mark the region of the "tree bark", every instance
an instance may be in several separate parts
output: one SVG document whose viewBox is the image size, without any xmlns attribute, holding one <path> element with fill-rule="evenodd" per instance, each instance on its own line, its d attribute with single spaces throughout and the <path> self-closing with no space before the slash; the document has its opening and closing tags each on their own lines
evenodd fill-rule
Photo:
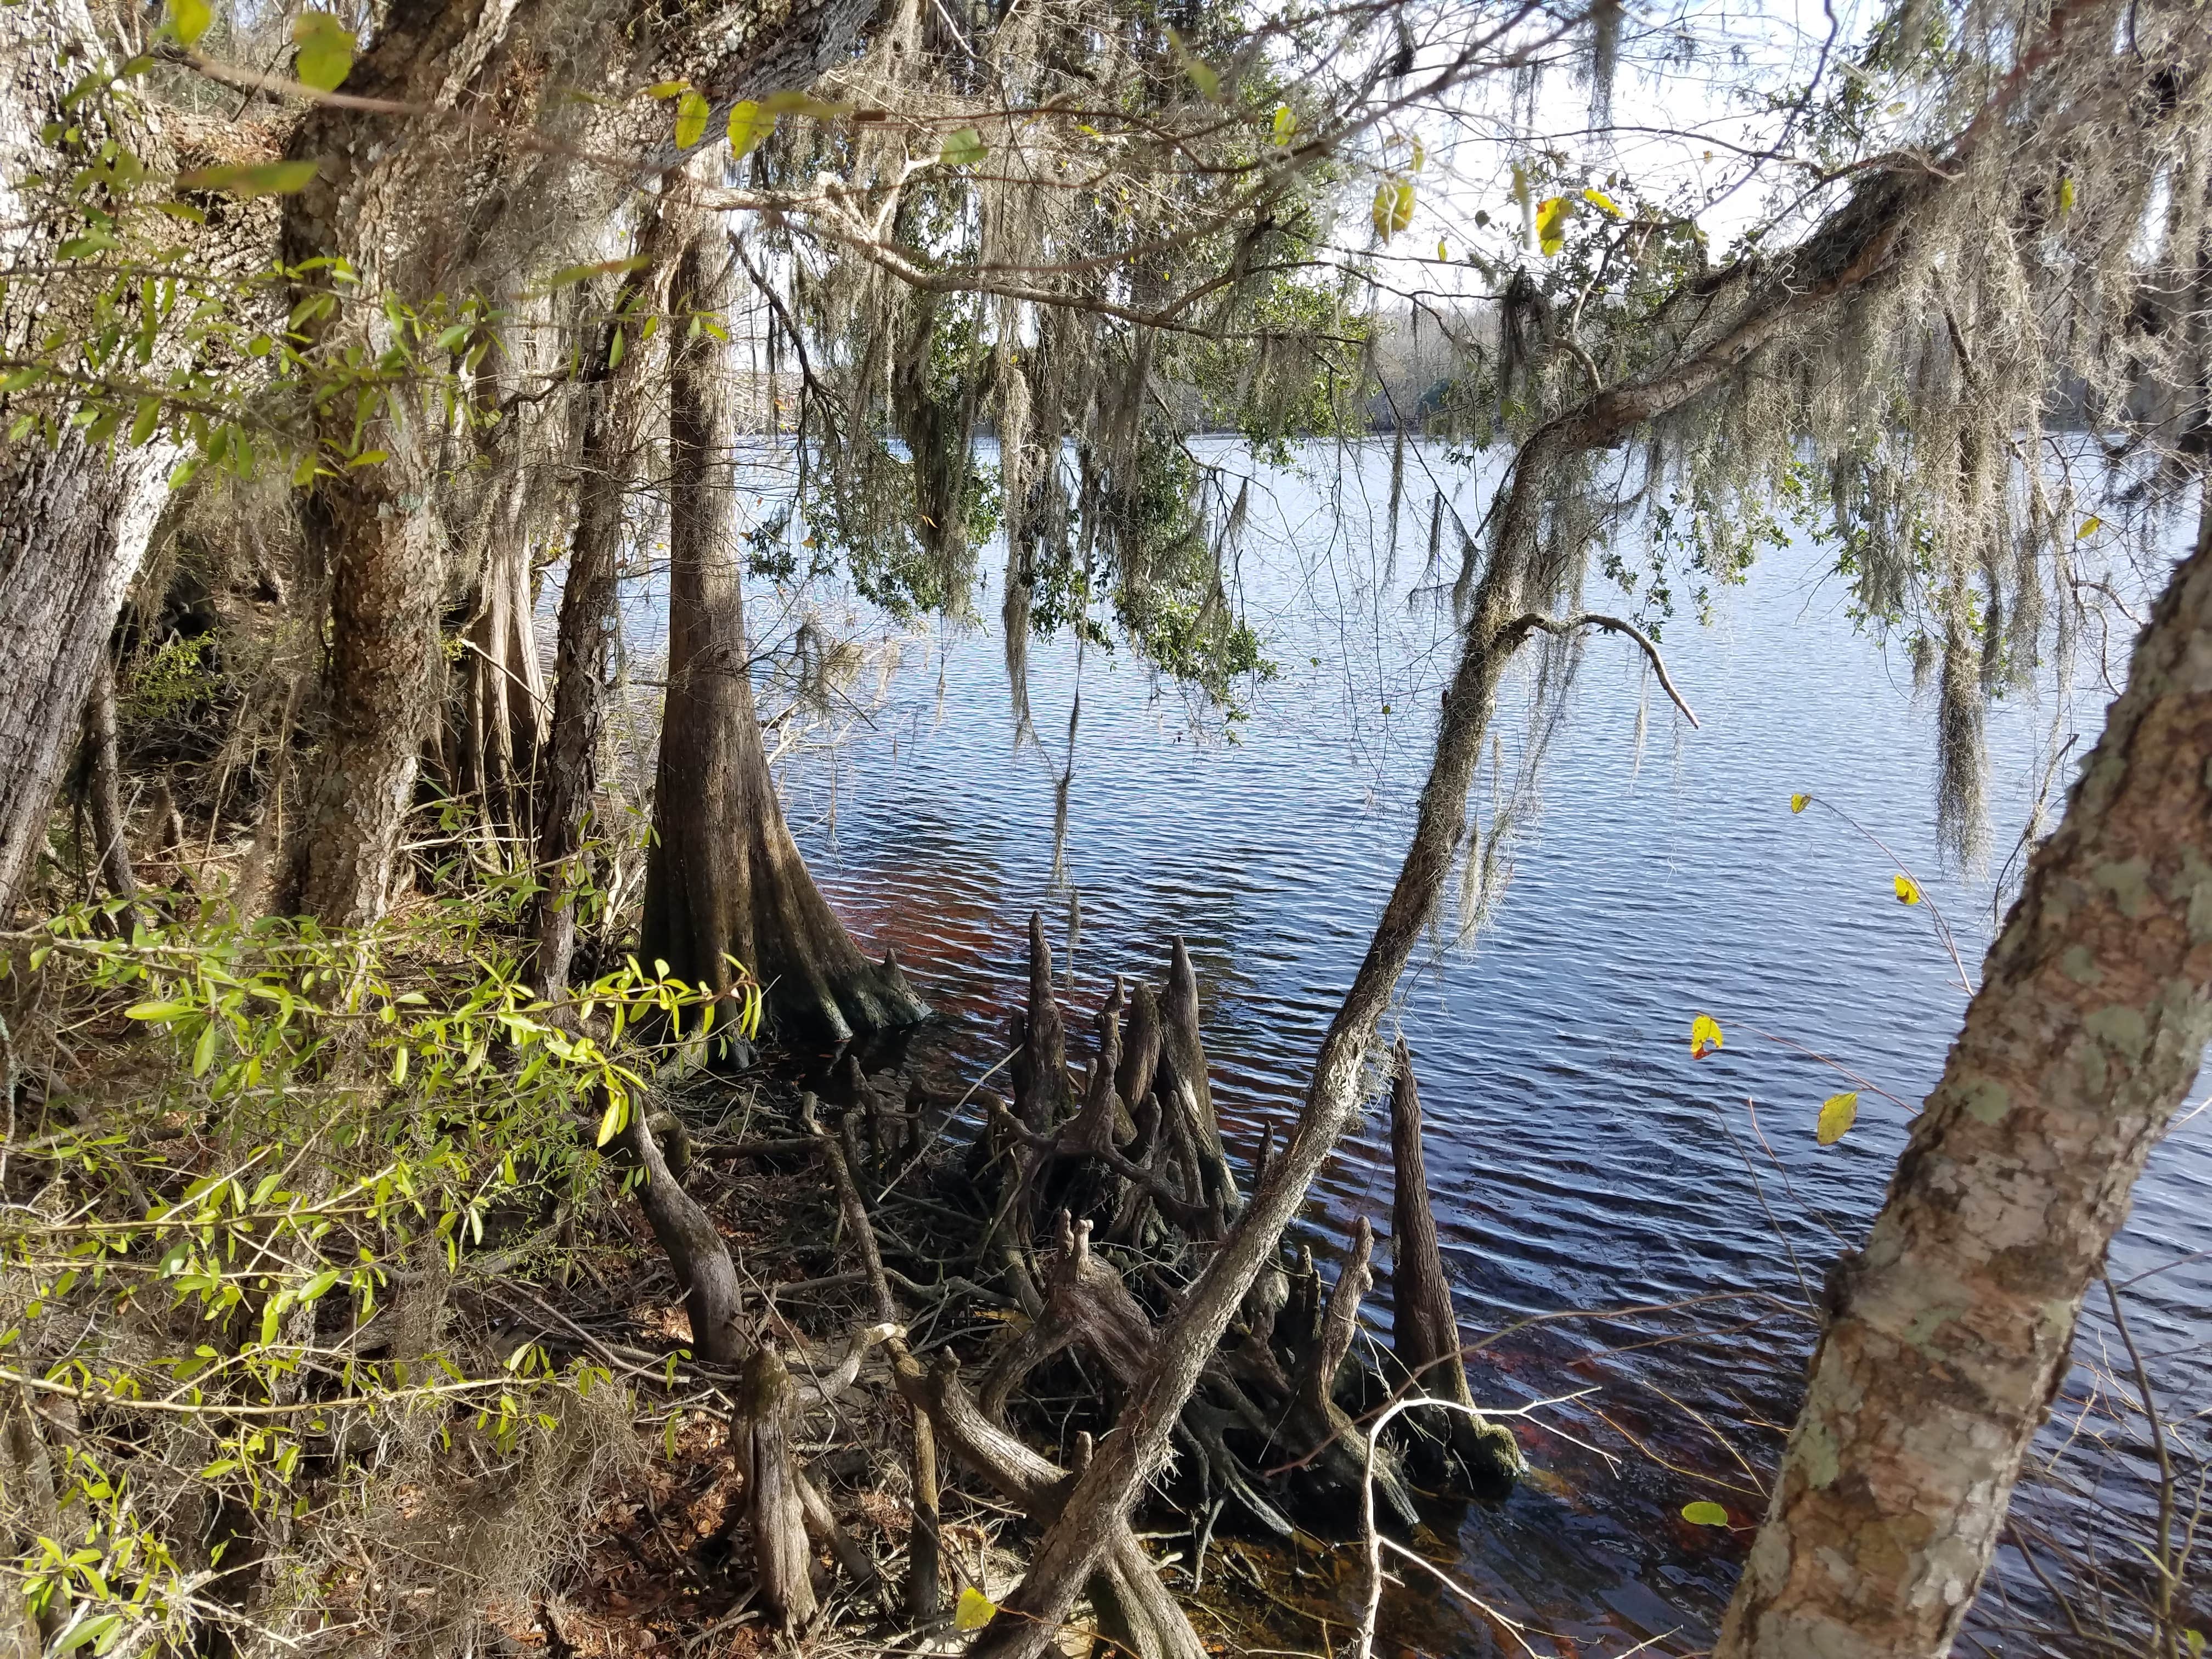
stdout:
<svg viewBox="0 0 2212 1659">
<path fill-rule="evenodd" d="M 730 258 L 718 217 L 688 212 L 674 281 L 670 413 L 671 573 L 667 681 L 642 928 L 642 955 L 678 976 L 726 993 L 733 981 L 730 957 L 763 984 L 768 1015 L 787 1036 L 840 1042 L 861 1031 L 911 1024 L 927 1015 L 891 956 L 870 963 L 817 887 L 792 838 L 769 769 L 750 681 L 741 586 L 733 546 L 728 348 L 703 329 L 688 337 L 687 314 L 726 308 Z"/>
<path fill-rule="evenodd" d="M 177 452 L 163 439 L 137 449 L 88 445 L 73 430 L 51 447 L 34 433 L 16 442 L 0 437 L 0 920 L 9 915 L 24 896 L 46 838 L 48 817 L 73 754 L 82 712 L 129 584 L 141 564 L 167 494 L 165 480 Z M 47 123 L 82 125 L 104 118 L 99 100 L 71 108 L 64 101 L 72 88 L 106 52 L 83 0 L 27 0 L 0 9 L 0 260 L 35 269 L 50 257 L 49 243 L 60 231 L 26 181 L 34 175 L 67 179 L 83 161 L 58 154 L 41 137 Z M 0 294 L 0 353 L 35 356 L 46 287 L 26 275 Z M 146 133 L 117 134 L 155 166 L 166 154 Z M 0 398 L 0 434 L 6 431 L 33 393 Z"/>
<path fill-rule="evenodd" d="M 662 289 L 665 276 L 651 263 L 624 277 L 610 314 L 585 347 L 583 426 L 577 514 L 559 611 L 552 713 L 538 815 L 537 852 L 540 890 L 532 921 L 537 950 L 532 977 L 541 997 L 560 996 L 568 980 L 600 740 L 607 712 L 621 627 L 617 582 L 648 395 L 647 368 L 652 355 L 637 336 Z M 653 209 L 636 236 L 637 256 L 657 263 L 665 245 L 661 211 Z"/>
<path fill-rule="evenodd" d="M 143 557 L 167 494 L 162 469 L 173 454 L 134 452 L 112 462 L 72 434 L 50 450 L 33 438 L 0 450 L 0 663 L 9 664 L 8 689 L 0 695 L 0 916 L 8 915 L 24 896 L 46 839 L 49 812 L 74 754 L 80 720 L 127 587 Z"/>
<path fill-rule="evenodd" d="M 2196 550 L 2177 572 L 2136 647 L 2127 690 L 2113 704 L 2057 832 L 2036 853 L 1936 1087 L 1927 1099 L 1865 1248 L 1839 1261 L 1828 1283 L 1829 1316 L 1771 1504 L 1715 1650 L 1725 1659 L 1948 1654 L 1988 1565 L 2024 1455 L 2065 1374 L 2081 1302 L 2127 1211 L 2136 1178 L 2199 1068 L 2212 1023 L 2212 487 Z"/>
</svg>

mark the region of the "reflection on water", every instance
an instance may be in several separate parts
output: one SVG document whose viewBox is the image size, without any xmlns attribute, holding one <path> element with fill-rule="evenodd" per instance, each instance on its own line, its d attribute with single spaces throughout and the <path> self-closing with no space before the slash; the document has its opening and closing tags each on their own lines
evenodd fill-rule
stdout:
<svg viewBox="0 0 2212 1659">
<path fill-rule="evenodd" d="M 1478 948 L 1427 951 L 1394 1012 L 1417 1058 L 1440 1227 L 1469 1336 L 1513 1328 L 1475 1366 L 1477 1396 L 1501 1406 L 1589 1391 L 1520 1425 L 1537 1474 L 1504 1509 L 1466 1518 L 1457 1574 L 1502 1613 L 1528 1621 L 1534 1651 L 1616 1651 L 1649 1637 L 1679 1652 L 1706 1645 L 1749 1535 L 1687 1524 L 1683 1504 L 1716 1498 L 1747 1527 L 1792 1413 L 1813 1328 L 1804 1311 L 1838 1242 L 1862 1235 L 1905 1136 L 1905 1112 L 1870 1093 L 1839 1146 L 1814 1145 L 1817 1104 L 1845 1085 L 1810 1054 L 1828 1054 L 1908 1103 L 1932 1085 L 1964 1002 L 1923 913 L 1896 902 L 1885 862 L 1828 815 L 1788 811 L 1793 790 L 1832 799 L 1874 827 L 1919 874 L 1976 962 L 1990 927 L 1988 884 L 1941 872 L 1933 836 L 1934 739 L 1903 666 L 1852 629 L 1808 554 L 1771 558 L 1705 629 L 1679 619 L 1665 635 L 1672 671 L 1705 725 L 1694 733 L 1677 720 L 1625 641 L 1591 640 L 1542 777 L 1540 817 L 1518 843 L 1511 884 Z M 1327 486 L 1273 472 L 1255 490 L 1238 578 L 1279 676 L 1254 689 L 1238 741 L 1203 734 L 1126 653 L 1087 653 L 1066 802 L 1065 883 L 1054 880 L 1054 811 L 1079 664 L 1067 641 L 1031 647 L 1030 698 L 1050 749 L 1018 748 L 999 640 L 953 630 L 895 678 L 889 703 L 836 763 L 801 763 L 787 780 L 801 845 L 864 944 L 892 944 L 946 1022 L 931 1039 L 977 1066 L 994 1059 L 1022 979 L 1025 917 L 1042 908 L 1060 944 L 1074 892 L 1081 912 L 1068 1000 L 1086 1015 L 1119 971 L 1162 973 L 1168 936 L 1180 932 L 1198 963 L 1215 1091 L 1235 1153 L 1248 1158 L 1264 1121 L 1292 1112 L 1322 1031 L 1362 953 L 1402 852 L 1450 657 L 1447 623 L 1421 594 L 1419 553 L 1393 562 L 1384 532 L 1388 452 L 1311 455 Z M 2158 1153 L 2113 1264 L 2123 1278 L 2212 1245 L 2212 1159 L 2194 1132 Z M 2187 1379 L 2201 1362 L 2212 1269 L 2199 1260 L 2145 1283 L 2137 1318 L 2167 1377 Z M 1370 1121 L 1316 1186 L 1316 1241 L 1334 1240 L 1353 1212 L 1389 1228 L 1388 1125 Z M 2040 775 L 2049 707 L 1996 710 L 1990 744 L 2000 863 Z M 1420 1647 L 1478 1653 L 1511 1641 L 1430 1583 L 1392 1593 Z M 1728 1029 L 1724 1051 L 1693 1062 L 1686 1032 L 1700 1010 Z M 1499 763 L 1510 787 L 1522 716 L 1508 700 Z M 2084 698 L 2071 723 L 2094 741 L 2103 704 Z M 1422 490 L 1401 540 L 1414 549 L 1430 517 Z M 1486 495 L 1469 481 L 1455 504 L 1474 523 Z M 1487 775 L 1474 805 L 1485 825 L 1498 808 Z M 1532 1317 L 1632 1307 L 1613 1319 Z"/>
</svg>

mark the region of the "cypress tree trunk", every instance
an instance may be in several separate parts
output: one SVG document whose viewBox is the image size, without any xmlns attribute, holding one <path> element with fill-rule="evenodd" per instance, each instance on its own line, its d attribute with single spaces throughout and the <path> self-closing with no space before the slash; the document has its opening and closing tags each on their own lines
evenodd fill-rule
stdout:
<svg viewBox="0 0 2212 1659">
<path fill-rule="evenodd" d="M 649 264 L 629 274 L 621 285 L 612 313 L 585 348 L 585 413 L 577 517 L 559 612 L 553 714 L 546 750 L 537 848 L 542 890 L 535 909 L 536 983 L 541 996 L 555 998 L 567 984 L 575 938 L 575 902 L 619 630 L 617 577 L 627 522 L 626 497 L 636 473 L 638 444 L 645 413 L 648 350 L 637 341 L 642 321 L 656 301 L 664 277 Z M 639 230 L 639 256 L 655 260 L 663 244 L 662 217 L 657 210 Z"/>
<path fill-rule="evenodd" d="M 1991 1556 L 2023 1457 L 2066 1370 L 2081 1301 L 2128 1212 L 2132 1186 L 2199 1067 L 2212 1022 L 2212 492 L 2195 553 L 2178 570 L 2136 647 L 2129 681 L 2051 839 L 2037 851 L 1938 1084 L 1917 1120 L 1865 1249 L 1841 1261 L 1829 1279 L 1829 1316 L 1772 1499 L 1715 1651 L 1724 1659 L 1948 1654 Z"/>
<path fill-rule="evenodd" d="M 720 311 L 726 302 L 730 258 L 715 218 L 689 214 L 672 298 L 670 590 L 667 685 L 643 920 L 642 956 L 685 979 L 728 989 L 732 957 L 766 986 L 769 1014 L 791 1036 L 841 1042 L 860 1031 L 914 1023 L 927 1014 L 889 952 L 881 964 L 869 963 L 814 884 L 788 830 L 768 766 L 749 678 L 741 587 L 733 545 L 728 349 L 703 329 L 685 340 L 687 313 Z"/>
</svg>

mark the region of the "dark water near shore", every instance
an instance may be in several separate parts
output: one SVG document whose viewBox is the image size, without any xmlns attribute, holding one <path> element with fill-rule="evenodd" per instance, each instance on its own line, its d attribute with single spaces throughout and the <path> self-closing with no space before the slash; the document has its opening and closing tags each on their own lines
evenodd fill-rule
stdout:
<svg viewBox="0 0 2212 1659">
<path fill-rule="evenodd" d="M 1840 587 L 1805 550 L 1769 558 L 1704 629 L 1685 617 L 1667 629 L 1669 663 L 1704 729 L 1682 726 L 1624 641 L 1589 642 L 1502 902 L 1476 945 L 1424 951 L 1394 1017 L 1417 1056 L 1438 1222 L 1469 1337 L 1539 1316 L 1733 1296 L 1662 1312 L 1561 1319 L 1508 1334 L 1474 1369 L 1478 1398 L 1501 1407 L 1590 1390 L 1516 1425 L 1537 1474 L 1504 1508 L 1468 1516 L 1453 1572 L 1522 1632 L 1463 1608 L 1434 1583 L 1392 1590 L 1390 1624 L 1423 1651 L 1619 1653 L 1648 1638 L 1676 1653 L 1708 1645 L 1795 1404 L 1813 1328 L 1802 1311 L 1838 1243 L 1862 1236 L 1905 1135 L 1907 1111 L 1869 1091 L 1840 1145 L 1814 1144 L 1819 1102 L 1850 1085 L 1792 1045 L 1826 1054 L 1909 1103 L 1932 1084 L 1965 1001 L 1925 910 L 1898 903 L 1885 858 L 1824 811 L 1789 811 L 1793 790 L 1836 802 L 1888 842 L 1946 912 L 1974 971 L 1990 926 L 1990 882 L 1943 872 L 1935 847 L 1932 714 L 1911 697 L 1908 669 L 1850 626 Z M 1072 889 L 1081 912 L 1067 1005 L 1079 1030 L 1115 972 L 1160 974 L 1169 935 L 1182 933 L 1196 958 L 1216 1096 L 1241 1161 L 1265 1120 L 1293 1111 L 1322 1031 L 1360 957 L 1402 854 L 1451 653 L 1437 608 L 1407 600 L 1424 576 L 1430 483 L 1414 483 L 1395 562 L 1388 550 L 1388 451 L 1309 456 L 1327 484 L 1275 472 L 1255 487 L 1239 572 L 1245 601 L 1280 677 L 1252 688 L 1239 742 L 1196 732 L 1180 699 L 1125 653 L 1034 645 L 1030 680 L 1042 745 L 1015 746 L 992 588 L 975 607 L 994 626 L 918 640 L 836 760 L 799 759 L 784 779 L 802 847 L 864 944 L 893 944 L 947 1024 L 928 1040 L 977 1068 L 996 1058 L 1021 977 L 1025 918 L 1040 908 L 1064 953 Z M 2212 1246 L 2212 1113 L 2159 1151 L 2112 1266 L 2124 1280 Z M 2136 1285 L 2128 1306 L 2160 1382 L 2201 1410 L 2212 1261 L 2199 1258 Z M 1389 1232 L 1387 1123 L 1379 1113 L 1329 1166 L 1310 1211 L 1318 1249 L 1362 1213 Z M 2052 709 L 2049 703 L 1992 711 L 1992 813 L 2000 865 L 2028 811 Z M 1993 1650 L 2039 1652 L 2039 1639 L 2007 1629 L 2038 1592 L 2010 1555 L 1974 1627 Z M 1080 690 L 1060 873 L 1054 866 L 1056 784 Z M 1508 793 L 1524 730 L 1525 686 L 1500 720 Z M 1725 1051 L 1693 1062 L 1687 1032 L 1701 1011 L 1726 1028 Z M 1690 1526 L 1679 1511 L 1700 1498 L 1723 1503 L 1738 1531 Z M 2081 697 L 2069 724 L 2084 753 L 2102 721 L 2103 695 Z M 2051 1524 L 2096 1529 L 2088 1510 L 2045 1497 Z M 1472 523 L 1487 493 L 1468 480 L 1456 501 Z M 1319 1650 L 1323 1632 L 1309 1626 L 1282 1645 Z"/>
</svg>

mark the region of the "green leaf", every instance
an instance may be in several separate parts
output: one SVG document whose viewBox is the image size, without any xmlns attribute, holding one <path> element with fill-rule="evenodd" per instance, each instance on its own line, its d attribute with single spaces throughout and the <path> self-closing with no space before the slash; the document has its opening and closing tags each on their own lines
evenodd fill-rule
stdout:
<svg viewBox="0 0 2212 1659">
<path fill-rule="evenodd" d="M 730 111 L 727 125 L 728 139 L 734 158 L 741 160 L 760 144 L 773 131 L 776 118 L 772 113 L 764 117 L 760 106 L 756 100 L 745 100 L 735 104 Z"/>
<path fill-rule="evenodd" d="M 156 428 L 161 410 L 160 399 L 150 396 L 139 398 L 130 434 L 131 447 L 142 447 L 150 440 Z"/>
<path fill-rule="evenodd" d="M 295 76 L 305 85 L 323 92 L 333 91 L 345 80 L 353 63 L 356 42 L 354 33 L 331 14 L 308 10 L 294 18 L 290 35 L 295 46 Z"/>
<path fill-rule="evenodd" d="M 179 175 L 176 182 L 180 188 L 217 191 L 241 197 L 294 194 L 303 189 L 314 179 L 320 164 L 313 159 L 252 165 L 228 165 L 190 170 Z"/>
<path fill-rule="evenodd" d="M 568 266 L 557 270 L 547 282 L 548 291 L 556 291 L 601 275 L 625 274 L 645 268 L 651 264 L 650 257 L 640 255 L 626 258 Z"/>
<path fill-rule="evenodd" d="M 135 1020 L 155 1022 L 167 1022 L 190 1010 L 193 1005 L 179 1002 L 159 1002 L 147 1001 L 135 1005 L 125 1011 L 125 1018 Z"/>
<path fill-rule="evenodd" d="M 301 1289 L 299 1297 L 301 1302 L 309 1304 L 315 1302 L 331 1289 L 340 1276 L 338 1269 L 331 1268 L 317 1274 Z"/>
<path fill-rule="evenodd" d="M 619 367 L 624 357 L 626 349 L 626 332 L 618 327 L 615 331 L 609 351 L 608 364 L 610 370 Z"/>
<path fill-rule="evenodd" d="M 978 131 L 971 126 L 959 129 L 946 137 L 939 159 L 945 166 L 966 167 L 981 163 L 986 158 L 987 149 Z"/>
<path fill-rule="evenodd" d="M 1272 137 L 1273 143 L 1279 147 L 1287 146 L 1296 130 L 1297 121 L 1295 113 L 1288 104 L 1279 104 L 1273 114 L 1272 128 Z"/>
<path fill-rule="evenodd" d="M 214 20 L 210 0 L 171 0 L 169 9 L 169 24 L 180 45 L 190 48 L 207 33 Z"/>
<path fill-rule="evenodd" d="M 410 1049 L 403 1044 L 396 1048 L 391 1072 L 391 1082 L 395 1087 L 404 1084 L 408 1073 Z"/>
<path fill-rule="evenodd" d="M 1564 246 L 1565 224 L 1572 210 L 1572 203 L 1570 198 L 1561 196 L 1547 198 L 1538 204 L 1535 222 L 1541 252 L 1546 258 L 1555 257 Z"/>
<path fill-rule="evenodd" d="M 679 149 L 688 150 L 698 143 L 703 137 L 711 112 L 708 100 L 695 89 L 686 88 L 678 100 L 675 127 L 675 143 Z"/>
<path fill-rule="evenodd" d="M 214 1019 L 210 1018 L 195 1048 L 191 1072 L 195 1078 L 204 1076 L 210 1067 L 214 1058 L 216 1038 L 220 1027 Z"/>
<path fill-rule="evenodd" d="M 1822 1103 L 1817 1121 L 1816 1138 L 1819 1144 L 1824 1146 L 1833 1144 L 1850 1130 L 1855 1122 L 1859 1097 L 1857 1091 L 1848 1091 L 1832 1096 Z"/>
<path fill-rule="evenodd" d="M 989 1623 L 998 1610 L 997 1604 L 974 1585 L 964 1586 L 957 1602 L 954 1620 L 956 1629 L 963 1632 L 979 1630 Z"/>
<path fill-rule="evenodd" d="M 1699 1013 L 1693 1018 L 1691 1036 L 1691 1050 L 1693 1058 L 1701 1058 L 1724 1047 L 1724 1036 L 1721 1027 L 1709 1015 Z"/>
<path fill-rule="evenodd" d="M 64 1633 L 52 1650 L 56 1654 L 67 1654 L 88 1644 L 111 1636 L 122 1624 L 121 1615 L 110 1613 L 90 1617 L 76 1625 Z"/>
<path fill-rule="evenodd" d="M 1681 1511 L 1682 1517 L 1695 1525 L 1725 1528 L 1730 1524 L 1727 1510 L 1720 1504 L 1710 1501 L 1701 1500 L 1685 1504 Z"/>
</svg>

